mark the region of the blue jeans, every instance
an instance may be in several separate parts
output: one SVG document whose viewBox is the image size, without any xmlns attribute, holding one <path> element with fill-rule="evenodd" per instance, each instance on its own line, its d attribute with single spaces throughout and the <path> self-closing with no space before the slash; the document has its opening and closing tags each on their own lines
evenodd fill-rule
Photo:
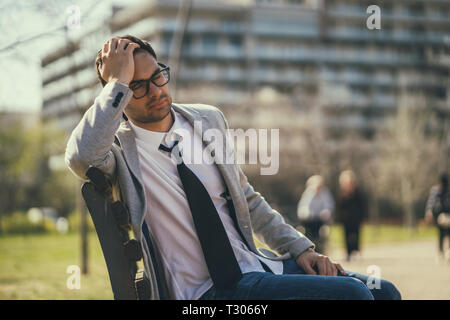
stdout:
<svg viewBox="0 0 450 320">
<path fill-rule="evenodd" d="M 399 292 L 391 282 L 381 279 L 379 285 L 372 289 L 368 289 L 367 283 L 369 276 L 347 271 L 348 276 L 331 276 L 307 275 L 297 264 L 294 259 L 283 260 L 283 274 L 277 275 L 270 272 L 252 272 L 243 274 L 242 278 L 234 288 L 230 289 L 216 289 L 213 285 L 199 300 L 375 300 L 400 300 L 401 296 Z M 375 283 L 372 278 L 370 283 Z"/>
</svg>

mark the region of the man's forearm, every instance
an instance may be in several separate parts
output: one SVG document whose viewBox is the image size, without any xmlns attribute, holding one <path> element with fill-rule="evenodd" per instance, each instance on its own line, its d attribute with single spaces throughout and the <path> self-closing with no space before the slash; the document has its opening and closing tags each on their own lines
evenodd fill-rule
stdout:
<svg viewBox="0 0 450 320">
<path fill-rule="evenodd" d="M 66 150 L 65 159 L 66 163 L 73 173 L 83 179 L 86 179 L 85 174 L 89 166 L 96 166 L 111 177 L 115 168 L 115 161 L 114 156 L 111 151 L 111 147 L 114 141 L 114 136 L 120 125 L 120 121 L 122 113 L 132 96 L 132 91 L 126 86 L 120 83 L 114 82 L 109 82 L 103 89 L 92 105 L 87 111 L 80 122 L 73 131 L 69 139 Z"/>
</svg>

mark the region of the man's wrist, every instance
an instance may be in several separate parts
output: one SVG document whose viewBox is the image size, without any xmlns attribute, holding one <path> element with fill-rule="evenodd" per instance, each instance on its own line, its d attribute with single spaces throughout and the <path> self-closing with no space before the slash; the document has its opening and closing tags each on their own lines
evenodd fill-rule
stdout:
<svg viewBox="0 0 450 320">
<path fill-rule="evenodd" d="M 113 82 L 113 81 L 121 84 L 127 87 L 129 87 L 129 82 L 119 79 L 118 79 L 115 78 L 110 81 Z"/>
<path fill-rule="evenodd" d="M 315 250 L 311 247 L 308 248 L 299 254 L 296 259 L 297 259 L 302 255 L 305 253 L 311 252 L 315 252 Z"/>
</svg>

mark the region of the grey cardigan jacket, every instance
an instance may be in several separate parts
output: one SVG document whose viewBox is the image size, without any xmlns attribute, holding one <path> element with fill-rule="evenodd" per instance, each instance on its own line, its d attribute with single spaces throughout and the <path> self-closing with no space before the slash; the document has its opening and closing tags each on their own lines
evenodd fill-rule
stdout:
<svg viewBox="0 0 450 320">
<path fill-rule="evenodd" d="M 111 82 L 106 85 L 71 134 L 66 148 L 65 161 L 70 170 L 81 179 L 87 180 L 85 174 L 90 165 L 100 168 L 111 179 L 116 198 L 124 201 L 130 213 L 133 232 L 136 239 L 141 242 L 143 250 L 144 270 L 151 283 L 151 300 L 173 298 L 167 295 L 167 285 L 161 275 L 161 268 L 158 250 L 142 236 L 145 231 L 144 217 L 147 211 L 145 195 L 134 133 L 128 122 L 123 120 L 122 113 L 132 96 L 132 92 L 128 87 L 116 82 Z M 297 256 L 314 245 L 310 240 L 286 223 L 278 212 L 272 209 L 261 195 L 253 189 L 238 164 L 216 164 L 228 189 L 236 212 L 238 228 L 252 252 L 274 260 L 282 260 Z M 228 125 L 221 111 L 216 107 L 198 104 L 190 105 L 172 104 L 172 108 L 186 118 L 189 122 L 202 121 L 201 131 L 214 128 L 220 130 L 226 136 Z M 254 233 L 261 241 L 280 254 L 279 256 L 270 251 L 256 248 L 253 238 Z"/>
</svg>

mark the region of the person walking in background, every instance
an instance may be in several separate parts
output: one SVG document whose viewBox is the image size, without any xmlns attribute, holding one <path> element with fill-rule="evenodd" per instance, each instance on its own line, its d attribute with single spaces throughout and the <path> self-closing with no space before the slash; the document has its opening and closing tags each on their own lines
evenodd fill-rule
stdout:
<svg viewBox="0 0 450 320">
<path fill-rule="evenodd" d="M 306 183 L 306 188 L 302 195 L 298 204 L 297 213 L 300 224 L 305 228 L 306 236 L 316 244 L 316 252 L 324 253 L 327 240 L 330 228 L 329 225 L 332 220 L 332 214 L 335 206 L 332 194 L 324 184 L 323 178 L 319 175 L 314 175 L 309 178 Z"/>
<path fill-rule="evenodd" d="M 448 186 L 448 175 L 444 173 L 440 178 L 440 184 L 433 186 L 430 191 L 426 206 L 425 219 L 429 224 L 432 220 L 437 227 L 439 234 L 438 240 L 439 256 L 442 258 L 450 259 L 450 243 L 444 251 L 444 241 L 446 237 L 450 237 L 450 190 Z"/>
<path fill-rule="evenodd" d="M 355 176 L 354 172 L 350 170 L 346 170 L 341 173 L 339 179 L 339 195 L 337 200 L 336 215 L 337 221 L 343 224 L 346 248 L 347 252 L 347 261 L 353 259 L 357 260 L 360 255 L 360 230 L 362 222 L 367 216 L 367 198 L 364 192 L 360 188 L 356 186 Z"/>
</svg>

